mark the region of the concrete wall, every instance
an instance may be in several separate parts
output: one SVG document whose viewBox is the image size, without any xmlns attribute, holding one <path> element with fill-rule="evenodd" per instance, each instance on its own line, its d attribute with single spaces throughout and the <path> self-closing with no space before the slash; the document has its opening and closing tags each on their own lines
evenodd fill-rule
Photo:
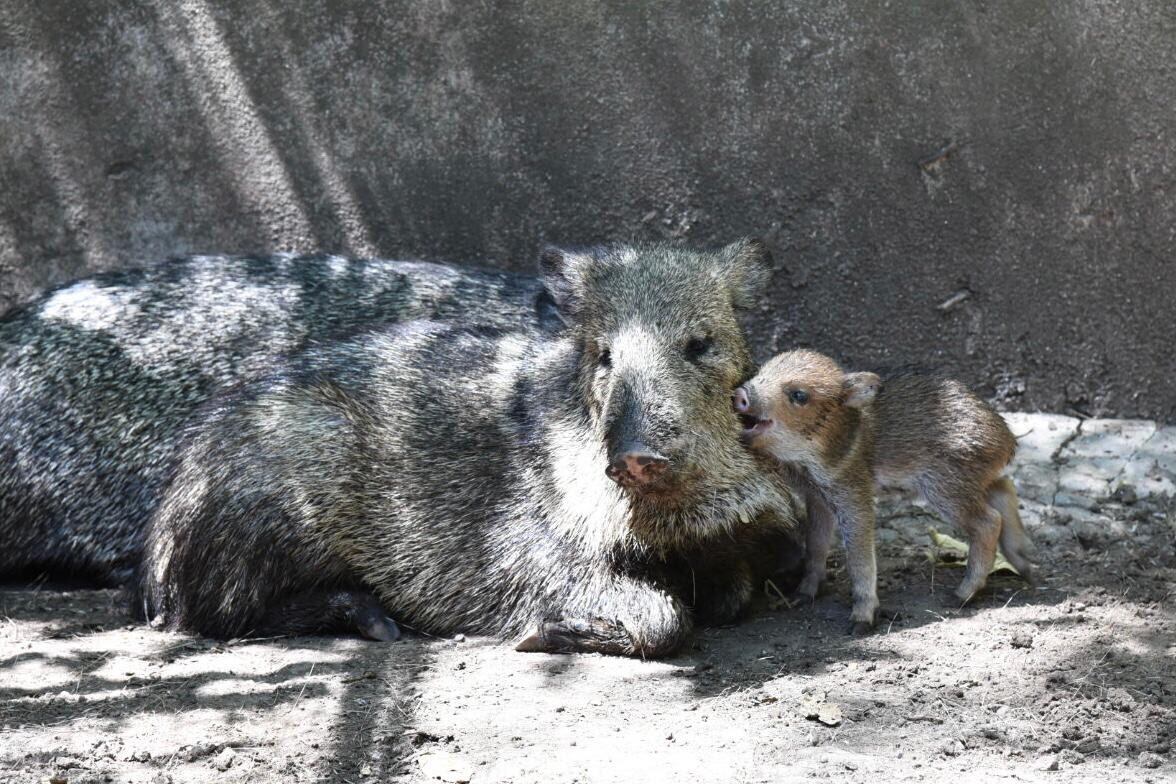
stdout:
<svg viewBox="0 0 1176 784">
<path fill-rule="evenodd" d="M 1169 0 L 760 2 L 278 2 L 274 0 L 0 0 L 0 311 L 68 278 L 180 252 L 297 249 L 468 260 L 528 270 L 539 242 L 671 237 L 712 244 L 749 232 L 766 236 L 777 251 L 778 272 L 753 327 L 759 353 L 803 343 L 828 350 L 855 364 L 925 362 L 946 366 L 1007 407 L 1176 418 L 1173 237 L 1176 200 L 1176 4 Z"/>
</svg>

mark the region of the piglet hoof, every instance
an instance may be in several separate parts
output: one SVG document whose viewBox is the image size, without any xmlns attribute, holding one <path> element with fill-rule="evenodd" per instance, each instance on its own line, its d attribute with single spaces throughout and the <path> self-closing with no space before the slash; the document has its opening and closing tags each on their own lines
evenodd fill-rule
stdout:
<svg viewBox="0 0 1176 784">
<path fill-rule="evenodd" d="M 942 607 L 947 610 L 956 611 L 963 609 L 970 599 L 963 599 L 953 591 L 952 593 L 943 593 L 938 595 L 939 602 Z"/>
<path fill-rule="evenodd" d="M 815 603 L 817 598 L 817 592 L 797 591 L 793 592 L 792 599 L 794 605 L 811 605 Z"/>
<path fill-rule="evenodd" d="M 851 625 L 849 630 L 849 634 L 855 637 L 865 636 L 871 634 L 874 630 L 881 611 L 875 604 L 874 608 L 869 613 L 863 609 L 855 608 L 850 617 Z"/>
<path fill-rule="evenodd" d="M 355 622 L 358 632 L 364 637 L 371 640 L 382 642 L 390 642 L 398 640 L 401 635 L 398 625 L 390 618 L 386 616 L 377 608 L 362 608 L 356 612 Z"/>
<path fill-rule="evenodd" d="M 876 608 L 869 616 L 869 620 L 862 620 L 860 616 L 866 614 L 856 612 L 851 615 L 851 625 L 849 631 L 850 635 L 856 637 L 867 636 L 873 632 L 879 612 Z M 853 615 L 858 615 L 858 618 L 854 618 Z"/>
<path fill-rule="evenodd" d="M 874 629 L 873 623 L 869 623 L 862 621 L 854 621 L 849 630 L 850 636 L 857 637 L 862 637 L 867 636 L 873 633 Z"/>
</svg>

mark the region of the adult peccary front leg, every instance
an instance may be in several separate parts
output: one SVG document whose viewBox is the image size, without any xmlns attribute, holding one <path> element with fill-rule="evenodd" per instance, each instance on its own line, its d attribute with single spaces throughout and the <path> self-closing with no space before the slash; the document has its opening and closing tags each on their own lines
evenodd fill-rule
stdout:
<svg viewBox="0 0 1176 784">
<path fill-rule="evenodd" d="M 693 625 L 689 611 L 681 600 L 654 585 L 627 579 L 616 581 L 607 593 L 599 597 L 599 610 L 612 610 L 608 617 L 551 617 L 540 622 L 533 632 L 516 644 L 516 650 L 527 652 L 590 652 L 647 658 L 659 658 L 677 651 L 690 635 Z"/>
<path fill-rule="evenodd" d="M 780 582 L 788 576 L 780 574 L 786 567 L 780 556 L 797 552 L 800 548 L 788 509 L 768 511 L 758 516 L 747 525 L 738 527 L 731 535 L 709 543 L 705 548 L 689 549 L 662 565 L 667 583 L 673 585 L 675 593 L 683 599 L 698 624 L 706 626 L 720 626 L 734 624 L 748 613 L 757 594 L 763 593 L 769 580 Z"/>
</svg>

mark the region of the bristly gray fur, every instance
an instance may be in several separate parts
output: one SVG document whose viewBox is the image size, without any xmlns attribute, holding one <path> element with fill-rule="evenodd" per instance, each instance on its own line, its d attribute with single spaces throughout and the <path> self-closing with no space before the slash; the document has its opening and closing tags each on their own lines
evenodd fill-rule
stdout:
<svg viewBox="0 0 1176 784">
<path fill-rule="evenodd" d="M 59 288 L 0 323 L 0 576 L 36 570 L 85 575 L 113 585 L 128 581 L 140 554 L 143 529 L 158 500 L 183 424 L 197 406 L 222 389 L 265 374 L 276 356 L 319 342 L 342 338 L 370 326 L 420 318 L 451 318 L 510 327 L 547 324 L 550 300 L 537 278 L 427 263 L 316 256 L 279 255 L 264 257 L 201 256 L 174 260 L 148 269 L 100 275 Z"/>
<path fill-rule="evenodd" d="M 731 567 L 705 590 L 722 597 L 709 603 L 733 615 L 747 603 L 755 578 L 732 542 L 751 542 L 792 525 L 789 492 L 742 444 L 728 395 L 751 367 L 736 312 L 763 275 L 763 250 L 745 241 L 708 254 L 660 245 L 545 252 L 541 266 L 565 326 L 558 334 L 414 322 L 303 352 L 265 380 L 217 399 L 197 413 L 179 468 L 151 525 L 141 584 L 143 609 L 160 624 L 225 637 L 271 628 L 288 600 L 314 591 L 371 590 L 396 621 L 433 634 L 462 632 L 516 635 L 537 626 L 543 631 L 524 647 L 656 656 L 676 650 L 691 629 L 694 597 L 682 596 L 674 569 L 713 549 L 712 565 L 733 552 Z M 647 490 L 623 488 L 606 477 L 607 453 L 628 439 L 638 439 L 668 458 L 665 483 Z"/>
</svg>

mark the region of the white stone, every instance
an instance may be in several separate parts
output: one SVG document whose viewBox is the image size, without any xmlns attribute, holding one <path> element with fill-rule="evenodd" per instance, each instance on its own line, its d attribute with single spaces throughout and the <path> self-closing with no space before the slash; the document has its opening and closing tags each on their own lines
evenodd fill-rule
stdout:
<svg viewBox="0 0 1176 784">
<path fill-rule="evenodd" d="M 1130 420 L 1100 419 L 1085 421 L 1082 425 L 1080 434 L 1066 446 L 1062 454 L 1066 456 L 1077 456 L 1087 458 L 1116 458 L 1126 460 L 1156 433 L 1156 423 L 1145 420 Z"/>
<path fill-rule="evenodd" d="M 1063 443 L 1075 433 L 1080 422 L 1077 418 L 1055 414 L 1035 413 L 1004 413 L 1003 416 L 1012 432 L 1018 439 L 1016 462 L 1037 463 L 1048 462 Z"/>
</svg>

